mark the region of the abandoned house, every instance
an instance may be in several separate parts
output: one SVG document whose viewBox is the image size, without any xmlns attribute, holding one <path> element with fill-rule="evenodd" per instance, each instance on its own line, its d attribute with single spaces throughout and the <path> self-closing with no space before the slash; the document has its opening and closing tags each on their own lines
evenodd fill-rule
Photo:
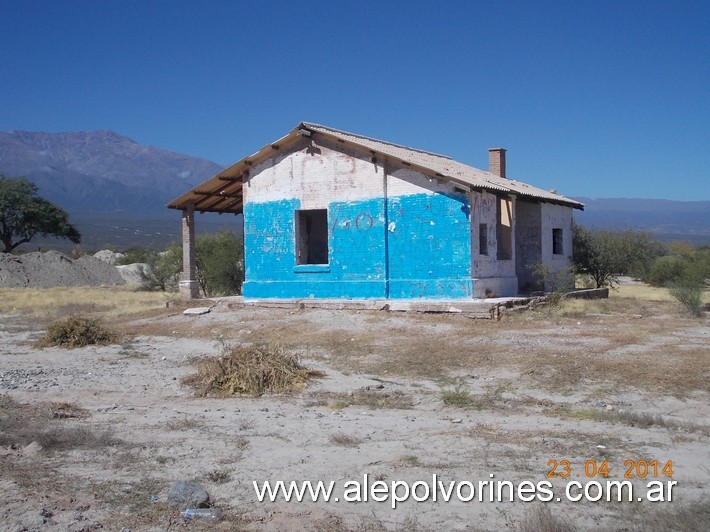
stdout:
<svg viewBox="0 0 710 532">
<path fill-rule="evenodd" d="M 195 212 L 244 213 L 245 277 L 244 298 L 393 298 L 464 299 L 516 295 L 542 289 L 532 269 L 538 261 L 555 268 L 569 267 L 572 248 L 572 209 L 584 209 L 581 203 L 506 177 L 506 149 L 489 149 L 489 171 L 475 169 L 444 156 L 314 124 L 303 122 L 282 138 L 262 148 L 171 202 L 168 207 L 183 211 L 183 272 L 179 287 L 185 296 L 197 297 L 198 286 L 195 275 L 194 238 Z"/>
</svg>

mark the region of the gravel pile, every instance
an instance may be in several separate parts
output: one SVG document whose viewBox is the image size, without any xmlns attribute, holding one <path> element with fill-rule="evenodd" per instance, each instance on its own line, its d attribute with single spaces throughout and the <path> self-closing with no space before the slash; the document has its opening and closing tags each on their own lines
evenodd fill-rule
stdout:
<svg viewBox="0 0 710 532">
<path fill-rule="evenodd" d="M 84 256 L 75 261 L 57 251 L 49 251 L 44 253 L 37 252 L 29 253 L 19 256 L 8 254 L 0 254 L 0 287 L 10 288 L 15 287 L 29 287 L 44 288 L 62 286 L 87 286 L 122 285 L 126 282 L 115 267 L 91 256 Z"/>
<path fill-rule="evenodd" d="M 55 386 L 60 386 L 57 378 L 47 371 L 42 369 L 30 370 L 13 369 L 0 372 L 0 389 L 44 389 Z M 71 376 L 69 371 L 65 371 L 67 375 Z"/>
<path fill-rule="evenodd" d="M 111 265 L 115 265 L 118 260 L 124 258 L 126 254 L 114 252 L 110 250 L 104 249 L 106 250 L 101 250 L 95 253 L 93 256 L 98 259 Z"/>
</svg>

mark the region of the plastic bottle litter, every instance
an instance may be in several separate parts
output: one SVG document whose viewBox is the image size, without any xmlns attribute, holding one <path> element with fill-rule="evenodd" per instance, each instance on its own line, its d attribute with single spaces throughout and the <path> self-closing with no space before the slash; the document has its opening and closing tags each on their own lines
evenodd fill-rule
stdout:
<svg viewBox="0 0 710 532">
<path fill-rule="evenodd" d="M 209 520 L 216 521 L 221 518 L 221 513 L 218 509 L 214 508 L 198 508 L 194 509 L 189 509 L 185 510 L 182 514 L 185 519 L 192 519 Z"/>
</svg>

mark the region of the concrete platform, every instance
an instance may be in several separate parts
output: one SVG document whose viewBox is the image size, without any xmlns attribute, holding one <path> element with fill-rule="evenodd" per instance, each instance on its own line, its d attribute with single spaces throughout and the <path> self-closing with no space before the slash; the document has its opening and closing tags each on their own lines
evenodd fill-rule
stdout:
<svg viewBox="0 0 710 532">
<path fill-rule="evenodd" d="M 502 308 L 511 308 L 528 304 L 534 298 L 526 297 L 513 297 L 464 300 L 415 300 L 371 299 L 246 299 L 236 296 L 222 298 L 213 298 L 214 300 L 227 301 L 231 305 L 254 306 L 268 308 L 282 308 L 297 309 L 314 308 L 332 310 L 378 310 L 400 312 L 446 313 L 460 313 L 470 317 L 485 319 L 498 319 Z"/>
</svg>

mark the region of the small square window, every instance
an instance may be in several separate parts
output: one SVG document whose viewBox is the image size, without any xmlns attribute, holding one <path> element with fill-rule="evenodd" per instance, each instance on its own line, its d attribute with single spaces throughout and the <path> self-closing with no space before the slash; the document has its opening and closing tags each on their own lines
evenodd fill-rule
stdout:
<svg viewBox="0 0 710 532">
<path fill-rule="evenodd" d="M 487 224 L 479 224 L 479 255 L 488 255 L 488 231 Z"/>
<path fill-rule="evenodd" d="M 552 232 L 553 254 L 557 255 L 561 255 L 564 253 L 563 248 L 563 230 L 560 228 L 553 228 Z"/>
<path fill-rule="evenodd" d="M 295 213 L 296 232 L 295 236 L 296 240 L 296 265 L 313 264 L 328 264 L 328 234 L 327 209 L 316 209 L 314 210 L 297 210 Z"/>
</svg>

